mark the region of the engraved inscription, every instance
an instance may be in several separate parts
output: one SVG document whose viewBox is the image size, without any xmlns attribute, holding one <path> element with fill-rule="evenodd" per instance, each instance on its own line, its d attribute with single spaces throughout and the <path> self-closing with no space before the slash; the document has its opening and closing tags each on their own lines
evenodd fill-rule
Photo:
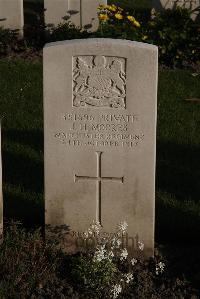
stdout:
<svg viewBox="0 0 200 299">
<path fill-rule="evenodd" d="M 83 176 L 79 176 L 75 174 L 74 179 L 75 182 L 77 182 L 81 180 L 87 180 L 96 181 L 96 222 L 97 220 L 100 224 L 101 222 L 101 183 L 104 181 L 110 181 L 122 183 L 124 182 L 124 177 L 102 177 L 101 172 L 101 160 L 102 152 L 98 151 L 96 151 L 97 159 L 97 173 L 96 177 Z"/>
<path fill-rule="evenodd" d="M 144 139 L 144 134 L 140 130 L 139 115 L 135 114 L 118 113 L 110 114 L 98 114 L 98 115 L 90 113 L 65 113 L 61 118 L 66 122 L 62 129 L 54 132 L 54 137 L 58 140 L 63 144 L 68 146 L 81 147 L 87 146 L 90 147 L 119 147 L 134 148 L 142 143 Z"/>
<path fill-rule="evenodd" d="M 122 108 L 126 108 L 126 59 L 120 57 L 98 56 L 74 56 L 73 59 L 73 104 L 74 107 L 99 107 Z"/>
</svg>

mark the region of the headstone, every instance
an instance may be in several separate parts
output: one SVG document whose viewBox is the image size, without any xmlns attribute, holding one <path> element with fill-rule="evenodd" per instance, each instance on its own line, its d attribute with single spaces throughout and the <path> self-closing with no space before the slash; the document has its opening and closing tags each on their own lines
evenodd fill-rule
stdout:
<svg viewBox="0 0 200 299">
<path fill-rule="evenodd" d="M 58 1 L 52 0 L 44 0 L 45 16 L 45 22 L 47 26 L 52 25 L 56 26 L 61 23 L 65 23 L 65 20 L 69 20 L 78 27 L 85 29 L 89 31 L 94 31 L 98 29 L 99 23 L 97 13 L 99 4 L 106 4 L 108 0 L 56 0 Z"/>
<path fill-rule="evenodd" d="M 23 0 L 0 0 L 0 26 L 2 26 L 9 29 L 14 30 L 16 29 L 19 30 L 19 35 L 22 36 L 23 36 L 24 17 L 23 12 Z"/>
<path fill-rule="evenodd" d="M 180 7 L 186 8 L 192 10 L 196 10 L 191 14 L 192 19 L 196 19 L 199 14 L 200 6 L 200 0 L 153 0 L 153 7 L 157 10 L 169 9 L 173 9 L 179 6 Z"/>
<path fill-rule="evenodd" d="M 145 246 L 145 255 L 149 256 L 153 255 L 154 241 L 155 169 L 157 74 L 157 47 L 152 45 L 124 40 L 102 39 L 88 39 L 59 42 L 47 44 L 44 49 L 44 90 L 45 182 L 46 224 L 55 227 L 67 226 L 69 233 L 68 237 L 75 236 L 74 232 L 83 233 L 95 219 L 101 223 L 106 232 L 111 233 L 115 231 L 117 223 L 125 220 L 128 224 L 128 244 L 130 252 L 137 248 L 136 239 L 141 240 Z M 66 243 L 66 247 L 71 245 Z"/>
<path fill-rule="evenodd" d="M 2 240 L 3 230 L 3 202 L 2 187 L 2 168 L 1 153 L 1 121 L 0 124 L 0 244 Z"/>
</svg>

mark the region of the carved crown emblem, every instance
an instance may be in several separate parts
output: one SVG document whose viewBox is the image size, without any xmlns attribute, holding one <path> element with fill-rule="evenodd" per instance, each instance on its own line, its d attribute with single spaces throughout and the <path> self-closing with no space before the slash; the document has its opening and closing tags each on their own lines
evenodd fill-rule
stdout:
<svg viewBox="0 0 200 299">
<path fill-rule="evenodd" d="M 90 106 L 97 107 L 125 108 L 126 104 L 125 102 L 126 94 L 126 84 L 125 63 L 125 59 L 118 57 L 94 56 L 77 56 L 73 58 L 73 106 L 78 107 L 86 107 Z"/>
</svg>

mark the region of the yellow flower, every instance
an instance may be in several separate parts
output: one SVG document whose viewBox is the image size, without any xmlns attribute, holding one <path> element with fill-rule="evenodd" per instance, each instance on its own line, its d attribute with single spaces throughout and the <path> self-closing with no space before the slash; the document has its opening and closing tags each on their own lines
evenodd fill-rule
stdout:
<svg viewBox="0 0 200 299">
<path fill-rule="evenodd" d="M 133 16 L 128 15 L 127 18 L 130 22 L 132 22 L 135 27 L 140 27 L 140 23 L 137 21 L 136 20 Z"/>
<path fill-rule="evenodd" d="M 129 15 L 128 14 L 127 19 L 131 22 L 135 22 L 136 21 L 134 17 Z"/>
<path fill-rule="evenodd" d="M 149 36 L 145 35 L 142 37 L 142 40 L 146 40 L 148 37 Z"/>
<path fill-rule="evenodd" d="M 140 23 L 139 22 L 135 20 L 133 23 L 135 27 L 140 27 Z"/>
<path fill-rule="evenodd" d="M 115 18 L 119 20 L 123 19 L 123 17 L 120 13 L 116 13 L 115 16 Z"/>
<path fill-rule="evenodd" d="M 101 14 L 99 14 L 99 18 L 101 21 L 105 21 L 109 19 L 108 15 L 106 14 L 99 13 Z"/>
<path fill-rule="evenodd" d="M 107 5 L 100 4 L 98 7 L 99 10 L 105 9 L 105 6 Z"/>
<path fill-rule="evenodd" d="M 115 12 L 117 8 L 115 5 L 109 5 L 107 6 L 109 10 Z"/>
</svg>

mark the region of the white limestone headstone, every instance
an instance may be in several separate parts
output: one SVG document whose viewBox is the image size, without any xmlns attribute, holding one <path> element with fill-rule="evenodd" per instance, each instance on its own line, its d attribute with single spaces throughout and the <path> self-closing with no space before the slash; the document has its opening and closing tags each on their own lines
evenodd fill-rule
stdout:
<svg viewBox="0 0 200 299">
<path fill-rule="evenodd" d="M 3 202 L 2 187 L 2 168 L 1 153 L 1 120 L 0 123 L 0 244 L 2 240 L 3 230 Z"/>
<path fill-rule="evenodd" d="M 23 36 L 24 19 L 23 6 L 23 0 L 0 0 L 0 26 L 2 26 L 9 29 L 14 30 L 16 29 L 19 30 L 19 35 L 22 36 Z"/>
<path fill-rule="evenodd" d="M 68 225 L 72 237 L 73 232 L 84 232 L 93 220 L 99 221 L 108 233 L 113 233 L 118 222 L 125 220 L 128 224 L 129 250 L 134 251 L 137 246 L 136 240 L 139 238 L 145 245 L 145 256 L 153 256 L 154 244 L 155 165 L 156 153 L 156 111 L 157 89 L 157 47 L 152 45 L 124 40 L 100 39 L 88 39 L 59 42 L 47 44 L 44 49 L 44 124 L 45 186 L 46 224 L 53 226 Z"/>
<path fill-rule="evenodd" d="M 199 14 L 200 10 L 200 0 L 153 0 L 153 8 L 154 8 L 159 11 L 159 10 L 168 9 L 173 9 L 177 7 L 181 7 L 189 9 L 193 11 L 194 9 L 194 11 L 191 16 L 193 20 L 194 19 L 195 20 Z"/>
<path fill-rule="evenodd" d="M 48 25 L 52 25 L 56 26 L 61 23 L 65 22 L 65 17 L 74 24 L 78 27 L 85 29 L 89 31 L 94 31 L 98 29 L 99 23 L 97 13 L 99 4 L 107 4 L 107 0 L 56 0 L 58 1 L 52 0 L 44 0 L 45 16 L 45 23 L 48 27 Z"/>
</svg>

